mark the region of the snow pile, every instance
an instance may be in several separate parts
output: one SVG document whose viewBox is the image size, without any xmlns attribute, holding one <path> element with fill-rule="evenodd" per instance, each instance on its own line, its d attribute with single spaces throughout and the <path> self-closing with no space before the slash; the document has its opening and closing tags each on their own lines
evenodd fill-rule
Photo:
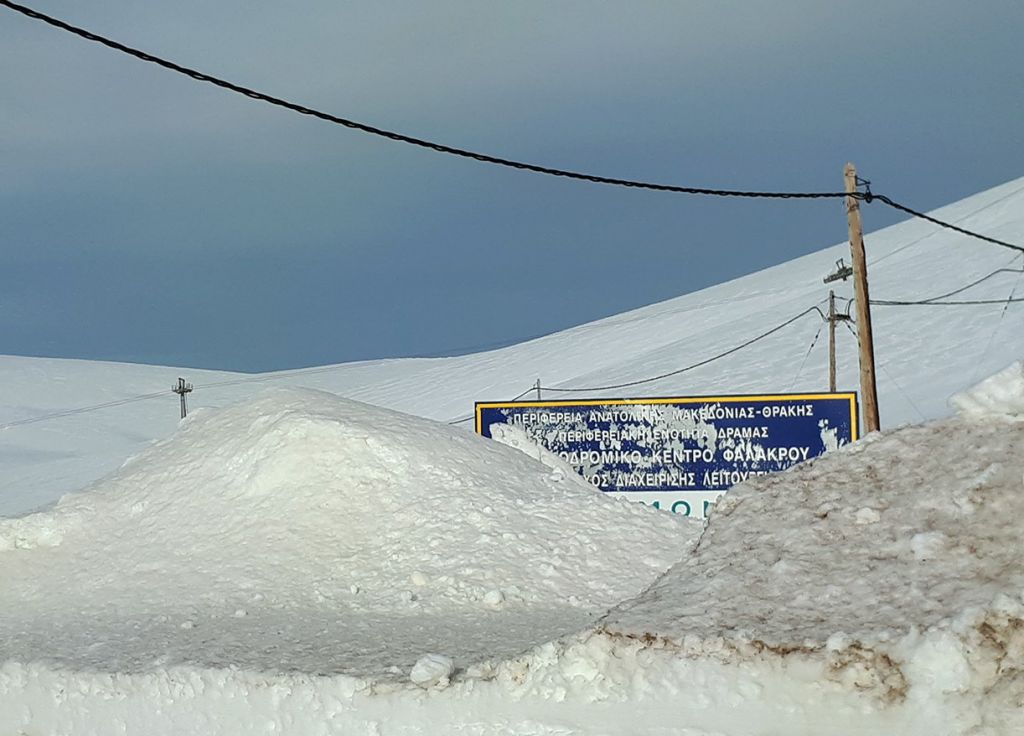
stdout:
<svg viewBox="0 0 1024 736">
<path fill-rule="evenodd" d="M 90 492 L 66 499 L 53 513 L 30 518 L 20 546 L 0 554 L 0 732 L 50 733 L 247 734 L 256 732 L 421 734 L 596 733 L 745 736 L 897 733 L 903 736 L 1004 736 L 1024 732 L 1024 576 L 1018 521 L 1024 516 L 1024 424 L 1001 415 L 947 420 L 877 435 L 780 474 L 739 485 L 719 503 L 695 550 L 686 521 L 598 495 L 578 478 L 561 475 L 517 451 L 426 422 L 313 393 L 283 393 L 186 423 L 176 437 L 155 447 Z M 580 623 L 617 596 L 633 596 L 590 625 Z M 640 593 L 671 557 L 680 561 Z M 48 546 L 25 547 L 44 528 Z"/>
<path fill-rule="evenodd" d="M 0 660 L 47 661 L 71 669 L 139 672 L 170 666 L 239 667 L 268 672 L 345 673 L 355 676 L 405 678 L 420 655 L 433 652 L 452 657 L 459 668 L 498 652 L 507 656 L 590 623 L 616 602 L 639 591 L 691 548 L 701 526 L 603 496 L 577 475 L 555 472 L 514 450 L 446 426 L 311 391 L 281 390 L 232 408 L 191 415 L 174 436 L 151 447 L 84 493 L 65 497 L 53 510 L 0 523 Z"/>
<path fill-rule="evenodd" d="M 644 642 L 698 662 L 719 661 L 736 668 L 764 667 L 819 681 L 822 688 L 843 688 L 874 709 L 913 714 L 902 733 L 918 733 L 921 724 L 935 723 L 936 733 L 1024 733 L 1024 574 L 1020 522 L 1024 515 L 1024 425 L 994 413 L 982 420 L 959 417 L 876 436 L 775 476 L 766 476 L 734 488 L 717 506 L 694 554 L 675 566 L 644 594 L 609 613 L 601 627 L 606 636 Z M 1012 404 L 1024 401 L 1024 392 L 1003 392 L 1005 376 L 983 384 Z M 828 733 L 847 733 L 837 724 Z"/>
<path fill-rule="evenodd" d="M 1024 419 L 1024 363 L 1018 361 L 966 391 L 953 395 L 950 400 L 951 405 L 966 416 L 974 416 L 999 415 Z"/>
</svg>

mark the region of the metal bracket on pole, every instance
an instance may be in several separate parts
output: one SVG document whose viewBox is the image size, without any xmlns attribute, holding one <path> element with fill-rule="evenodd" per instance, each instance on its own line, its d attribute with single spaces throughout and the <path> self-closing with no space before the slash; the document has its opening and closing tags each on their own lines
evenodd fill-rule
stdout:
<svg viewBox="0 0 1024 736">
<path fill-rule="evenodd" d="M 180 377 L 178 379 L 178 383 L 171 387 L 172 392 L 178 394 L 180 398 L 180 404 L 181 418 L 184 419 L 187 415 L 186 394 L 193 391 L 193 385 L 190 383 L 186 383 L 184 379 Z"/>
</svg>

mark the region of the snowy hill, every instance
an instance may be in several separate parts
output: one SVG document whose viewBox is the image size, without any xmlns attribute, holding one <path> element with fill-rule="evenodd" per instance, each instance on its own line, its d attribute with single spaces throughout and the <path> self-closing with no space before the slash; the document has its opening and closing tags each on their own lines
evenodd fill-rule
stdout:
<svg viewBox="0 0 1024 736">
<path fill-rule="evenodd" d="M 477 399 L 512 398 L 540 378 L 548 390 L 624 383 L 674 371 L 770 333 L 718 362 L 629 388 L 632 395 L 823 389 L 822 323 L 812 308 L 826 293 L 820 279 L 845 252 L 845 244 L 714 288 L 502 350 L 450 359 L 379 361 L 257 376 L 32 358 L 3 358 L 0 376 L 11 396 L 0 409 L 0 512 L 19 514 L 91 482 L 44 511 L 0 520 L 0 733 L 247 734 L 251 733 L 716 734 L 728 735 L 901 733 L 910 736 L 1008 736 L 1024 730 L 1024 574 L 1018 553 L 1024 465 L 1024 367 L 1018 363 L 953 401 L 958 416 L 887 431 L 777 475 L 739 485 L 722 501 L 707 526 L 601 494 L 542 452 L 537 459 L 453 425 Z M 949 396 L 1024 354 L 1019 307 L 1004 302 L 1021 278 L 1020 260 L 1003 251 L 914 221 L 868 236 L 874 298 L 911 302 L 950 293 L 981 305 L 876 307 L 883 423 L 890 425 L 951 414 Z M 1010 240 L 1024 236 L 1024 179 L 945 208 L 939 216 Z M 170 384 L 180 374 L 197 384 L 189 419 L 180 423 Z M 842 353 L 842 387 L 853 387 L 856 356 L 849 338 Z"/>
<path fill-rule="evenodd" d="M 219 407 L 253 395 L 264 384 L 312 387 L 377 405 L 444 421 L 471 414 L 473 401 L 509 399 L 524 392 L 539 378 L 546 388 L 597 387 L 634 381 L 677 370 L 728 350 L 821 303 L 829 291 L 822 281 L 840 257 L 848 258 L 848 245 L 841 243 L 802 258 L 717 286 L 504 349 L 453 358 L 372 361 L 256 376 L 145 366 L 13 357 L 0 358 L 0 507 L 0 514 L 17 514 L 52 501 L 116 468 L 123 459 L 173 431 L 178 421 L 177 399 L 167 389 L 180 374 L 197 385 L 189 404 L 198 407 Z M 1024 355 L 1023 305 L 1000 303 L 952 306 L 876 306 L 873 313 L 882 425 L 888 427 L 948 415 L 948 397 Z M 873 300 L 915 301 L 937 297 L 976 281 L 980 282 L 949 299 L 967 301 L 1005 300 L 1021 280 L 1022 259 L 1008 251 L 914 219 L 866 236 Z M 813 311 L 755 344 L 697 369 L 625 389 L 589 392 L 588 396 L 696 395 L 826 389 L 827 342 L 820 318 Z M 934 214 L 953 223 L 1011 241 L 1024 242 L 1024 177 L 940 209 Z M 841 328 L 838 335 L 839 389 L 857 389 L 856 345 L 853 335 Z M 851 297 L 850 283 L 840 283 L 836 293 Z M 113 405 L 81 413 L 70 411 L 108 403 Z M 871 206 L 865 206 L 865 221 L 871 222 Z M 39 422 L 35 418 L 68 412 Z M 544 398 L 563 396 L 550 390 Z"/>
</svg>

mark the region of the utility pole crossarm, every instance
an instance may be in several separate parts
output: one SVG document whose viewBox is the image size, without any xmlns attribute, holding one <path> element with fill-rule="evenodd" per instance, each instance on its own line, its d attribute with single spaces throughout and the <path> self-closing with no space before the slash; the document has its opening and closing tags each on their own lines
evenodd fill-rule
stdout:
<svg viewBox="0 0 1024 736">
<path fill-rule="evenodd" d="M 172 385 L 171 390 L 180 396 L 180 413 L 181 419 L 186 418 L 187 414 L 186 394 L 193 391 L 193 385 L 190 383 L 186 383 L 184 379 L 179 376 L 177 384 Z"/>
</svg>

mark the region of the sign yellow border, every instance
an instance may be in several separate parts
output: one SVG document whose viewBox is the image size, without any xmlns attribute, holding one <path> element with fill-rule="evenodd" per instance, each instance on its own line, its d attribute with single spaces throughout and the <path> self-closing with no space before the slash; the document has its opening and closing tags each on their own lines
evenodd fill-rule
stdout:
<svg viewBox="0 0 1024 736">
<path fill-rule="evenodd" d="M 858 406 L 856 392 L 839 392 L 833 393 L 781 394 L 680 397 L 668 397 L 612 399 L 554 400 L 516 401 L 512 402 L 475 402 L 475 426 L 477 434 L 482 434 L 482 410 L 487 409 L 545 407 L 652 404 L 721 403 L 759 401 L 790 401 L 832 399 L 844 399 L 849 401 L 850 407 L 852 441 L 857 441 L 859 437 Z"/>
</svg>

